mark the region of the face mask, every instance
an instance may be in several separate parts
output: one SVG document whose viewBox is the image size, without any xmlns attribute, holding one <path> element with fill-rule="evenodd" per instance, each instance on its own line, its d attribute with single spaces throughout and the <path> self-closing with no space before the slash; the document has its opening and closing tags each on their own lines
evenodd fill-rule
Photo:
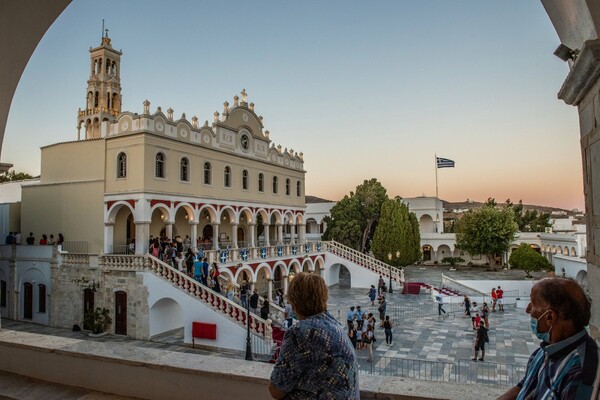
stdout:
<svg viewBox="0 0 600 400">
<path fill-rule="evenodd" d="M 550 333 L 551 327 L 548 332 L 545 332 L 541 333 L 537 331 L 537 327 L 539 319 L 541 319 L 549 310 L 545 311 L 538 319 L 532 317 L 530 320 L 531 322 L 531 329 L 535 336 L 539 339 L 547 343 L 551 342 L 550 341 Z"/>
</svg>

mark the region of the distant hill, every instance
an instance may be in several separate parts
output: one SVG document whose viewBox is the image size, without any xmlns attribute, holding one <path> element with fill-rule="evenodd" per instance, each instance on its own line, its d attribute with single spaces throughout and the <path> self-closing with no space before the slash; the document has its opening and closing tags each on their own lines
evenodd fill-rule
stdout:
<svg viewBox="0 0 600 400">
<path fill-rule="evenodd" d="M 306 204 L 313 203 L 319 203 L 334 202 L 331 200 L 329 200 L 321 198 L 316 196 L 306 195 L 305 198 L 305 202 Z"/>
<path fill-rule="evenodd" d="M 450 213 L 454 210 L 469 209 L 478 208 L 482 207 L 485 203 L 471 200 L 467 200 L 462 202 L 451 202 L 442 200 L 444 208 L 446 212 Z M 552 213 L 554 211 L 567 213 L 565 214 L 569 215 L 574 215 L 573 211 L 554 207 L 535 205 L 523 204 L 524 210 L 536 210 L 540 212 Z M 497 204 L 501 205 L 504 204 L 503 202 Z M 519 203 L 517 201 L 515 204 Z"/>
</svg>

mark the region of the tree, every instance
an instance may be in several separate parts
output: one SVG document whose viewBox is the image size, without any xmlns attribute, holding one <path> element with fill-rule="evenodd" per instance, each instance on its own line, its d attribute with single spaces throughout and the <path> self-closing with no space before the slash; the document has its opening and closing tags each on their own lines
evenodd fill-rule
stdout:
<svg viewBox="0 0 600 400">
<path fill-rule="evenodd" d="M 420 259 L 420 238 L 418 230 L 418 223 L 414 213 L 409 213 L 407 205 L 401 202 L 401 198 L 397 198 L 393 199 L 389 199 L 384 202 L 381 209 L 381 216 L 374 233 L 372 242 L 371 249 L 375 258 L 395 266 L 404 266 L 412 264 Z M 388 254 L 393 255 L 390 261 Z"/>
<path fill-rule="evenodd" d="M 347 195 L 334 206 L 331 210 L 330 215 L 324 217 L 323 222 L 328 226 L 322 236 L 322 240 L 335 240 L 351 248 L 358 249 L 362 237 L 361 220 L 361 214 L 359 210 L 359 204 L 352 192 L 350 196 Z"/>
<path fill-rule="evenodd" d="M 34 177 L 24 172 L 18 172 L 18 173 L 13 170 L 11 170 L 0 174 L 0 183 L 12 181 L 18 181 L 22 180 L 31 179 Z"/>
<path fill-rule="evenodd" d="M 335 240 L 359 251 L 364 252 L 371 234 L 374 230 L 379 219 L 382 205 L 388 198 L 386 189 L 374 178 L 370 180 L 365 180 L 362 185 L 357 186 L 356 191 L 347 195 L 331 209 L 331 216 L 323 218 L 328 227 L 323 235 L 323 240 Z"/>
<path fill-rule="evenodd" d="M 456 224 L 456 243 L 457 247 L 467 251 L 472 255 L 479 254 L 486 255 L 489 265 L 494 269 L 496 264 L 495 255 L 499 255 L 508 250 L 511 242 L 513 241 L 518 228 L 514 218 L 513 210 L 509 208 L 498 209 L 489 203 L 480 208 L 468 211 Z"/>
<path fill-rule="evenodd" d="M 513 267 L 524 270 L 527 277 L 531 277 L 530 271 L 548 270 L 552 269 L 552 266 L 546 258 L 536 251 L 527 243 L 522 243 L 517 249 L 513 250 L 509 259 L 509 264 Z"/>
<path fill-rule="evenodd" d="M 549 213 L 540 212 L 539 214 L 537 210 L 525 210 L 521 199 L 517 205 L 513 204 L 510 199 L 506 199 L 505 206 L 512 209 L 515 215 L 515 220 L 518 225 L 519 232 L 544 232 L 546 228 L 551 226 L 549 221 L 550 217 Z"/>
</svg>

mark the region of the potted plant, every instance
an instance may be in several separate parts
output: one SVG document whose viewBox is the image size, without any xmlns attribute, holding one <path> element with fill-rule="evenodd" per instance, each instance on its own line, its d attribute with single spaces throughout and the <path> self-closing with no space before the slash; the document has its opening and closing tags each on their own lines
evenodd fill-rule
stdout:
<svg viewBox="0 0 600 400">
<path fill-rule="evenodd" d="M 98 336 L 107 333 L 106 330 L 112 322 L 112 320 L 109 315 L 109 310 L 105 308 L 96 307 L 95 309 L 91 309 L 86 312 L 84 316 L 84 326 L 92 331 L 91 336 Z"/>
</svg>

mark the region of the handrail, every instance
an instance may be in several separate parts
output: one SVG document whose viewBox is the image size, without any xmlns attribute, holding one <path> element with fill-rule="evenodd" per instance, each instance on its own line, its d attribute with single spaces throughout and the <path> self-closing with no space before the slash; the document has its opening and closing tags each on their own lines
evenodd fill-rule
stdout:
<svg viewBox="0 0 600 400">
<path fill-rule="evenodd" d="M 278 305 L 273 301 L 269 301 L 270 314 L 272 321 L 279 323 L 277 324 L 283 325 L 283 321 L 285 320 L 285 313 L 283 308 Z M 228 284 L 231 283 L 239 292 L 240 284 L 234 281 L 230 280 L 228 276 L 224 276 L 223 274 L 220 274 L 219 277 L 220 279 Z M 259 295 L 259 306 L 263 307 L 262 306 L 265 299 L 264 297 Z M 221 287 L 223 292 L 223 288 L 227 286 L 223 285 Z"/>
<path fill-rule="evenodd" d="M 246 325 L 247 310 L 224 296 L 213 291 L 192 278 L 149 254 L 143 256 L 123 255 L 105 255 L 101 257 L 104 264 L 107 268 L 118 270 L 139 271 L 150 271 L 155 275 L 169 282 L 182 291 L 203 302 L 215 311 L 231 320 L 244 326 Z M 250 327 L 251 331 L 259 335 L 266 337 L 271 330 L 266 321 L 259 317 L 251 314 L 250 317 Z"/>
<path fill-rule="evenodd" d="M 405 282 L 403 270 L 396 267 L 391 267 L 390 265 L 342 244 L 334 241 L 329 241 L 327 250 L 332 253 L 373 271 L 387 278 L 390 278 L 390 268 L 392 273 L 392 279 L 399 283 L 403 284 Z"/>
</svg>

